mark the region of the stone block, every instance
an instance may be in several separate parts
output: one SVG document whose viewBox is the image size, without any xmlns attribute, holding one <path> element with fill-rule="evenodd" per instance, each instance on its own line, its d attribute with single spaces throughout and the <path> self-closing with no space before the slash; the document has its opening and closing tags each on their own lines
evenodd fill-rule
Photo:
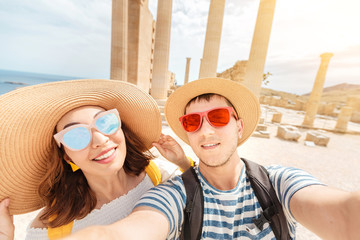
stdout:
<svg viewBox="0 0 360 240">
<path fill-rule="evenodd" d="M 279 107 L 283 107 L 283 108 L 287 107 L 288 103 L 288 99 L 283 99 L 283 98 L 279 100 L 278 105 Z"/>
<path fill-rule="evenodd" d="M 360 111 L 354 111 L 351 117 L 351 121 L 356 123 L 360 123 Z"/>
<path fill-rule="evenodd" d="M 259 124 L 264 124 L 265 119 L 263 118 L 265 117 L 260 117 L 259 122 Z"/>
<path fill-rule="evenodd" d="M 270 101 L 269 105 L 274 106 L 278 106 L 278 103 L 281 98 L 280 96 L 272 96 Z"/>
<path fill-rule="evenodd" d="M 259 102 L 262 104 L 265 104 L 265 96 L 260 96 L 259 98 Z"/>
<path fill-rule="evenodd" d="M 256 130 L 257 131 L 266 131 L 267 130 L 267 126 L 263 124 L 258 124 Z"/>
<path fill-rule="evenodd" d="M 282 113 L 274 113 L 273 115 L 272 122 L 279 123 L 281 122 L 282 117 Z"/>
<path fill-rule="evenodd" d="M 322 146 L 327 146 L 328 142 L 329 142 L 330 138 L 322 133 L 321 133 L 317 131 L 308 131 L 306 135 L 306 137 L 305 141 L 309 141 L 313 142 L 317 145 Z"/>
<path fill-rule="evenodd" d="M 270 133 L 267 131 L 255 131 L 252 135 L 253 137 L 266 138 L 270 138 Z"/>
<path fill-rule="evenodd" d="M 324 110 L 324 114 L 329 116 L 334 112 L 336 105 L 335 103 L 331 103 L 326 105 Z"/>
<path fill-rule="evenodd" d="M 290 126 L 279 126 L 277 132 L 277 137 L 281 138 L 282 139 L 290 141 L 298 141 L 298 140 L 301 136 L 301 134 L 296 127 Z"/>
<path fill-rule="evenodd" d="M 265 96 L 264 101 L 263 105 L 264 104 L 269 105 L 271 102 L 272 97 L 270 96 Z"/>
<path fill-rule="evenodd" d="M 296 101 L 294 108 L 296 110 L 300 111 L 304 111 L 305 109 L 305 105 L 307 104 L 303 101 L 297 100 Z"/>
<path fill-rule="evenodd" d="M 353 108 L 354 111 L 360 111 L 360 97 L 358 96 L 352 95 L 347 98 L 347 102 L 346 105 Z"/>
</svg>

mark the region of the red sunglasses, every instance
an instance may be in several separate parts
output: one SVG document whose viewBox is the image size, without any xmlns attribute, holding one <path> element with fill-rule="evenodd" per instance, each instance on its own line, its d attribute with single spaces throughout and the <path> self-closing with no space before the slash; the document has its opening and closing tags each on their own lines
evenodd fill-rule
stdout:
<svg viewBox="0 0 360 240">
<path fill-rule="evenodd" d="M 235 117 L 237 121 L 239 119 L 238 118 L 233 108 L 234 107 L 224 107 L 220 108 L 216 108 L 208 110 L 209 111 L 192 113 L 185 115 L 181 116 L 179 119 L 184 129 L 188 132 L 192 132 L 196 131 L 201 127 L 202 123 L 203 116 L 205 116 L 210 125 L 214 127 L 220 127 L 225 126 L 229 123 L 231 112 Z"/>
</svg>

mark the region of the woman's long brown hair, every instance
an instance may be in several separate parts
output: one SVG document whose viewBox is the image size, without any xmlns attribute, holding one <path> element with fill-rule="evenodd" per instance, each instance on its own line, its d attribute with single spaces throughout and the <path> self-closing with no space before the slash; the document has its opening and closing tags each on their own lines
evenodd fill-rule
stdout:
<svg viewBox="0 0 360 240">
<path fill-rule="evenodd" d="M 39 185 L 38 192 L 44 203 L 45 207 L 40 219 L 45 225 L 52 228 L 61 226 L 69 223 L 77 219 L 81 219 L 88 215 L 95 207 L 97 202 L 96 195 L 89 186 L 87 180 L 81 170 L 73 172 L 69 164 L 63 158 L 64 154 L 64 150 L 58 148 L 55 142 L 53 142 L 53 156 L 49 161 L 47 167 L 48 170 Z M 126 144 L 126 151 L 127 151 L 123 168 L 127 174 L 138 175 L 143 172 L 145 168 L 154 157 L 151 153 L 135 134 L 132 132 L 122 122 L 122 130 L 124 133 Z"/>
</svg>

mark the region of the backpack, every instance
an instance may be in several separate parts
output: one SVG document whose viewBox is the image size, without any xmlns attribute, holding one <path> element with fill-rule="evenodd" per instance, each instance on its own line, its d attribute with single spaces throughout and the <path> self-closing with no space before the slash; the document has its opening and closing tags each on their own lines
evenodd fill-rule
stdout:
<svg viewBox="0 0 360 240">
<path fill-rule="evenodd" d="M 262 166 L 251 161 L 241 158 L 246 167 L 247 178 L 249 178 L 251 185 L 263 211 L 258 218 L 253 219 L 254 224 L 261 230 L 263 229 L 263 225 L 268 221 L 277 240 L 286 240 L 290 239 L 287 221 L 275 191 L 270 181 L 267 170 Z M 192 167 L 185 171 L 182 175 L 187 197 L 184 212 L 184 221 L 180 237 L 181 240 L 196 240 L 201 239 L 204 208 L 203 192 L 198 178 L 193 167 Z"/>
<path fill-rule="evenodd" d="M 65 225 L 54 228 L 48 228 L 48 236 L 50 240 L 62 238 L 66 236 L 71 234 L 72 229 L 73 225 L 73 221 Z M 159 169 L 156 164 L 152 161 L 149 161 L 149 165 L 145 168 L 145 171 L 155 186 L 161 183 L 161 173 Z M 50 220 L 54 219 L 56 217 L 51 217 Z"/>
</svg>

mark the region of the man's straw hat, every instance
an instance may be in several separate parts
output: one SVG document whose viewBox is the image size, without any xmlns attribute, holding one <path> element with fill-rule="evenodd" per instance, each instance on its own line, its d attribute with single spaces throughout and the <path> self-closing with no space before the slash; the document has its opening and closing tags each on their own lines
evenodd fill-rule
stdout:
<svg viewBox="0 0 360 240">
<path fill-rule="evenodd" d="M 53 136 L 55 127 L 62 116 L 74 108 L 87 105 L 96 105 L 108 109 L 116 108 L 120 115 L 122 122 L 139 137 L 147 147 L 151 149 L 151 143 L 159 139 L 161 132 L 161 117 L 158 106 L 152 97 L 144 91 L 127 82 L 110 80 L 91 80 L 85 79 L 47 83 L 18 89 L 0 96 L 0 200 L 10 196 L 10 214 L 20 214 L 38 209 L 43 206 L 37 193 L 39 181 L 46 171 L 46 163 L 51 155 L 51 150 L 54 143 Z"/>
<path fill-rule="evenodd" d="M 179 120 L 180 117 L 185 114 L 185 108 L 188 102 L 193 98 L 200 95 L 208 93 L 213 93 L 221 95 L 227 98 L 232 104 L 234 106 L 239 118 L 243 119 L 244 123 L 244 130 L 241 138 L 238 139 L 238 147 L 249 138 L 256 128 L 260 115 L 260 106 L 257 98 L 248 88 L 237 82 L 230 80 L 218 78 L 203 78 L 205 79 L 196 80 L 186 84 L 178 89 L 173 93 L 171 94 L 166 103 L 165 108 L 165 114 L 167 122 L 176 135 L 180 137 L 185 143 L 190 144 L 186 132 L 183 128 Z"/>
</svg>

